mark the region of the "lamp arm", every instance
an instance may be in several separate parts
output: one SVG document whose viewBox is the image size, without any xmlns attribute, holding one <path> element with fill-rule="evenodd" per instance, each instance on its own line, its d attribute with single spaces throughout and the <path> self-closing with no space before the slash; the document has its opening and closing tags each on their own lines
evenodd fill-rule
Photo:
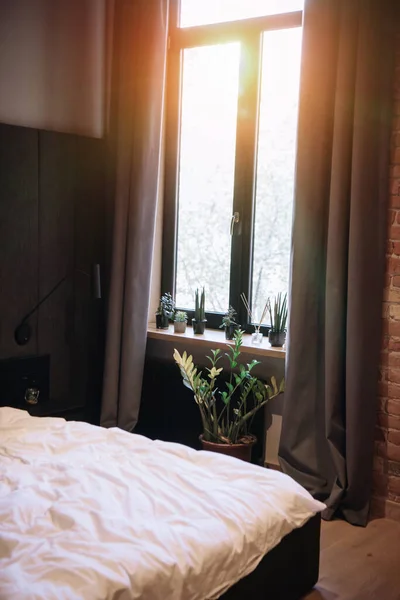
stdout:
<svg viewBox="0 0 400 600">
<path fill-rule="evenodd" d="M 15 329 L 14 334 L 14 339 L 18 345 L 26 345 L 29 341 L 31 337 L 31 328 L 28 322 L 28 320 L 50 296 L 52 296 L 61 285 L 66 281 L 69 276 L 69 273 L 60 279 L 55 285 L 22 319 L 19 324 Z M 100 267 L 99 263 L 93 266 L 93 271 L 92 275 L 93 279 L 93 291 L 95 299 L 101 299 Z M 80 269 L 76 269 L 74 270 L 88 277 L 91 275 Z"/>
<path fill-rule="evenodd" d="M 42 304 L 61 286 L 67 278 L 68 277 L 64 276 L 34 307 L 23 317 L 18 327 L 28 320 L 31 315 L 35 313 Z"/>
</svg>

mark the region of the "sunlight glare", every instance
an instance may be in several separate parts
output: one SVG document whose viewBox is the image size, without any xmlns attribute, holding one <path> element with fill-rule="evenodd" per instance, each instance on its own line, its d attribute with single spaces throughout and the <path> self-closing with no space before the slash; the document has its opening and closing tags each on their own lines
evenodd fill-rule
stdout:
<svg viewBox="0 0 400 600">
<path fill-rule="evenodd" d="M 188 27 L 216 23 L 276 14 L 301 10 L 303 9 L 304 0 L 181 0 L 180 27 Z"/>
</svg>

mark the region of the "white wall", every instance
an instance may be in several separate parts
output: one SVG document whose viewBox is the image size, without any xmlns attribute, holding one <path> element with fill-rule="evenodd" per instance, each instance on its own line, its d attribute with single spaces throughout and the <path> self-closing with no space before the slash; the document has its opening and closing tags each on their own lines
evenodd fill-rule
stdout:
<svg viewBox="0 0 400 600">
<path fill-rule="evenodd" d="M 99 137 L 103 136 L 106 72 L 106 0 L 0 0 L 0 123 Z"/>
</svg>

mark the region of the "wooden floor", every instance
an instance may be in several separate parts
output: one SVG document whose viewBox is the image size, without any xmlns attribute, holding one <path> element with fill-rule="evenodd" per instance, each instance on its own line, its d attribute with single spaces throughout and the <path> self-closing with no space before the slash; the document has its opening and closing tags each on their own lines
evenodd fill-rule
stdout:
<svg viewBox="0 0 400 600">
<path fill-rule="evenodd" d="M 306 596 L 303 600 L 400 600 L 400 523 L 384 519 L 371 521 L 366 528 L 353 527 L 342 521 L 322 522 L 321 548 L 320 579 L 315 590 Z"/>
</svg>

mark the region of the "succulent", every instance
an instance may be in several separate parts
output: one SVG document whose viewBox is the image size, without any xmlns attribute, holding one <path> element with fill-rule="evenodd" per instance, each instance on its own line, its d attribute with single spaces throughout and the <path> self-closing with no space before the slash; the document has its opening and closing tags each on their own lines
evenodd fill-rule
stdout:
<svg viewBox="0 0 400 600">
<path fill-rule="evenodd" d="M 177 322 L 183 322 L 187 323 L 187 313 L 184 311 L 177 311 L 174 316 L 174 321 Z"/>
<path fill-rule="evenodd" d="M 175 308 L 175 303 L 170 293 L 165 293 L 161 298 L 156 314 L 157 315 L 162 315 L 171 319 L 173 315 Z"/>
<path fill-rule="evenodd" d="M 225 314 L 222 319 L 222 324 L 221 322 L 220 328 L 224 328 L 228 327 L 232 325 L 237 325 L 236 319 L 237 315 L 237 313 L 235 309 L 231 306 L 230 306 L 228 310 Z"/>
<path fill-rule="evenodd" d="M 204 321 L 205 319 L 205 291 L 204 286 L 201 293 L 201 296 L 199 289 L 196 289 L 195 296 L 195 307 L 194 318 L 197 322 Z"/>
<path fill-rule="evenodd" d="M 288 312 L 287 297 L 287 293 L 284 294 L 280 293 L 275 297 L 272 306 L 270 298 L 268 299 L 267 306 L 270 318 L 271 329 L 270 331 L 274 333 L 282 333 L 286 332 L 287 324 Z"/>
</svg>

